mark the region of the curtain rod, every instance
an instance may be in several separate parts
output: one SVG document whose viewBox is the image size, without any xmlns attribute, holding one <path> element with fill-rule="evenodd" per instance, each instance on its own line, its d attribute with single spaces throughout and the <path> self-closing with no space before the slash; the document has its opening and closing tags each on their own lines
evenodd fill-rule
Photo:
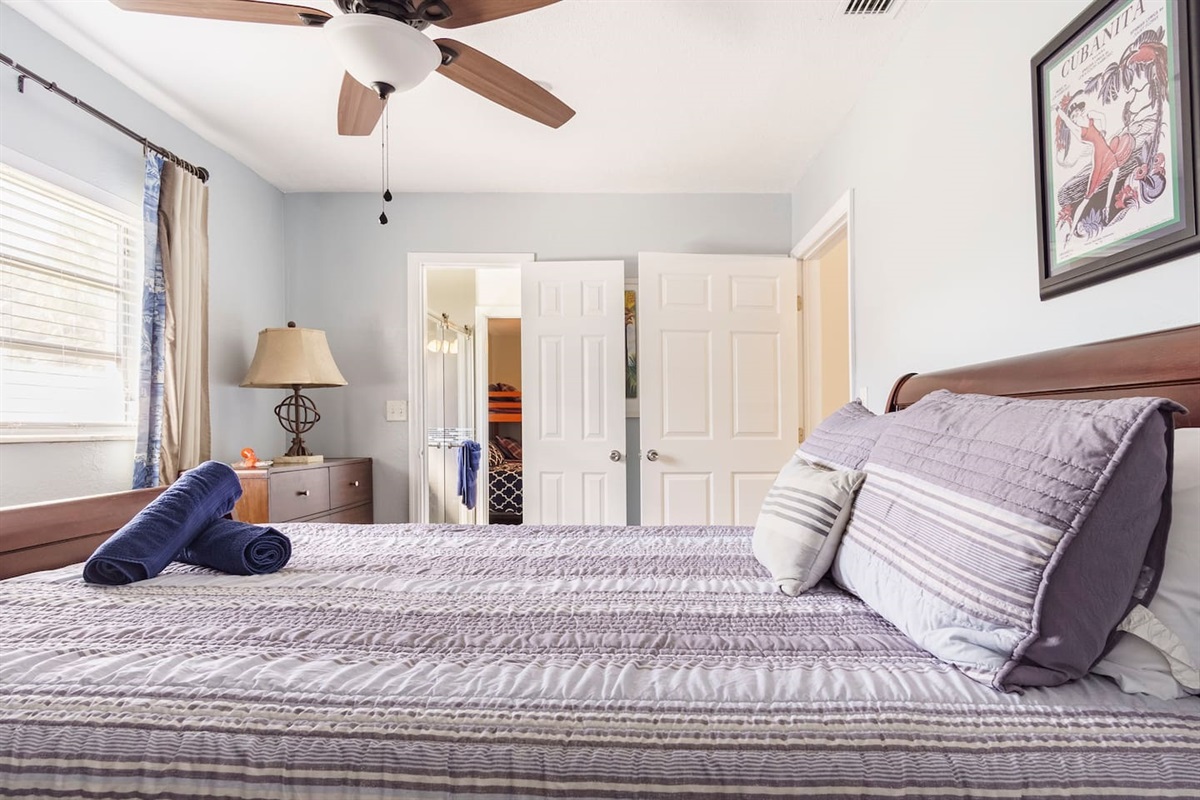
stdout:
<svg viewBox="0 0 1200 800">
<path fill-rule="evenodd" d="M 173 163 L 206 182 L 210 179 L 208 169 L 194 165 L 161 146 L 144 137 L 75 96 L 63 90 L 55 83 L 45 79 L 16 62 L 5 54 L 0 53 L 0 62 L 18 73 L 18 90 L 23 93 L 26 78 L 37 83 L 47 90 L 68 101 L 97 119 L 142 144 L 144 148 L 158 153 Z"/>
</svg>

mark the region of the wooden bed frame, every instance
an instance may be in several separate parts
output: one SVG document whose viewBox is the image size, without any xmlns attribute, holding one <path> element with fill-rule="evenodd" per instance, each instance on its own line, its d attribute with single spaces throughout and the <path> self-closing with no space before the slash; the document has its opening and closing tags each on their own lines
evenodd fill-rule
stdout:
<svg viewBox="0 0 1200 800">
<path fill-rule="evenodd" d="M 936 372 L 904 375 L 892 387 L 886 411 L 902 410 L 933 390 L 948 389 L 954 392 L 1043 399 L 1095 399 L 1134 396 L 1155 396 L 1173 399 L 1188 409 L 1188 414 L 1176 415 L 1176 427 L 1200 427 L 1200 324 L 1037 353 Z"/>
<path fill-rule="evenodd" d="M 127 522 L 165 489 L 160 487 L 0 509 L 0 579 L 85 561 L 96 547 Z"/>
<path fill-rule="evenodd" d="M 888 400 L 887 411 L 900 410 L 936 389 L 1030 398 L 1105 398 L 1142 395 L 1168 397 L 1189 408 L 1189 413 L 1176 416 L 1176 427 L 1200 427 L 1200 324 L 930 373 L 905 375 L 895 383 Z M 161 492 L 161 488 L 0 509 L 0 579 L 81 562 L 102 542 Z"/>
</svg>

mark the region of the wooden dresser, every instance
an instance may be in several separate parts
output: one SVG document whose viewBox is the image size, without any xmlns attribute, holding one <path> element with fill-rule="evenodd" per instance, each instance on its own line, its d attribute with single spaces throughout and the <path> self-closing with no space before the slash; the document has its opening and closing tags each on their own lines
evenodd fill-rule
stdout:
<svg viewBox="0 0 1200 800">
<path fill-rule="evenodd" d="M 233 513 L 237 520 L 254 523 L 279 522 L 314 522 L 373 523 L 373 500 L 372 461 L 368 458 L 327 458 L 323 463 L 236 470 L 242 484 L 243 494 Z"/>
</svg>

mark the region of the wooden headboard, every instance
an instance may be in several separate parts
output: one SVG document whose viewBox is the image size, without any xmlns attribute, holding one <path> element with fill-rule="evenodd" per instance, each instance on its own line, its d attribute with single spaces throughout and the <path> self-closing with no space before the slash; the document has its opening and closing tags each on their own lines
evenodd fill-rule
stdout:
<svg viewBox="0 0 1200 800">
<path fill-rule="evenodd" d="M 165 490 L 160 487 L 0 509 L 0 579 L 84 561 L 98 546 Z"/>
<path fill-rule="evenodd" d="M 1200 427 L 1200 324 L 1037 353 L 930 373 L 910 373 L 896 381 L 889 396 L 887 410 L 894 411 L 907 407 L 932 391 L 946 389 L 956 392 L 1030 398 L 1063 399 L 1092 399 L 1131 396 L 1154 396 L 1171 398 L 1187 408 L 1189 413 L 1176 415 L 1176 427 Z"/>
</svg>

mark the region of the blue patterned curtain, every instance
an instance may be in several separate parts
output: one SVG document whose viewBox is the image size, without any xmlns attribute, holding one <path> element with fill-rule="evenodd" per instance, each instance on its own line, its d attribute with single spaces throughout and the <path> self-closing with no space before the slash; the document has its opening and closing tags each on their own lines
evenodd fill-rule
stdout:
<svg viewBox="0 0 1200 800">
<path fill-rule="evenodd" d="M 158 220 L 163 157 L 155 152 L 146 156 L 143 207 L 144 245 L 144 266 L 139 384 L 139 414 L 133 478 L 133 489 L 149 488 L 159 485 L 164 393 L 164 364 L 166 296 L 162 257 L 158 239 L 159 227 Z"/>
</svg>

